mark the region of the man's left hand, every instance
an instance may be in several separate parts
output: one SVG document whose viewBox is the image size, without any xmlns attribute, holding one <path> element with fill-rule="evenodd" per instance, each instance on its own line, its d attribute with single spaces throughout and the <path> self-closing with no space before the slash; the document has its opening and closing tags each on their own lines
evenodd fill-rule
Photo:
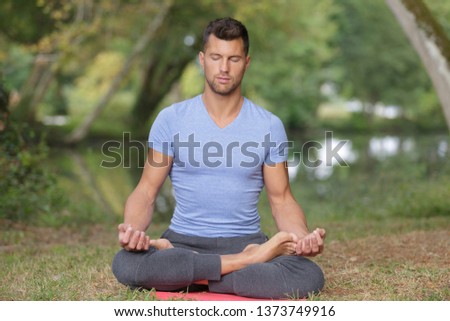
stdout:
<svg viewBox="0 0 450 321">
<path fill-rule="evenodd" d="M 304 256 L 315 256 L 323 252 L 324 246 L 324 240 L 326 235 L 326 231 L 322 228 L 318 228 L 299 240 L 296 247 L 296 254 Z"/>
</svg>

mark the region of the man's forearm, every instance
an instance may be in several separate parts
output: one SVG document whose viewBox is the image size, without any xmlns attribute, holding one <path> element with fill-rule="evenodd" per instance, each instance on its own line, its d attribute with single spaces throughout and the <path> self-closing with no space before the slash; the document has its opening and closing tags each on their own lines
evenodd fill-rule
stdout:
<svg viewBox="0 0 450 321">
<path fill-rule="evenodd" d="M 124 214 L 124 224 L 130 224 L 134 229 L 142 231 L 146 231 L 149 226 L 151 222 L 154 206 L 154 200 L 149 197 L 146 193 L 139 189 L 137 189 L 132 192 L 127 200 L 125 207 Z"/>
<path fill-rule="evenodd" d="M 305 215 L 304 215 L 303 211 L 296 201 L 293 201 L 278 205 L 274 205 L 272 208 L 272 212 L 279 231 L 283 231 L 290 232 L 296 234 L 300 239 L 310 233 L 309 232 Z"/>
<path fill-rule="evenodd" d="M 300 206 L 288 205 L 274 209 L 274 217 L 279 231 L 284 231 L 294 233 L 298 237 L 296 249 L 296 254 L 304 256 L 315 256 L 322 253 L 324 247 L 325 229 L 316 229 L 312 232 L 309 232 L 306 222 L 306 219 Z"/>
</svg>

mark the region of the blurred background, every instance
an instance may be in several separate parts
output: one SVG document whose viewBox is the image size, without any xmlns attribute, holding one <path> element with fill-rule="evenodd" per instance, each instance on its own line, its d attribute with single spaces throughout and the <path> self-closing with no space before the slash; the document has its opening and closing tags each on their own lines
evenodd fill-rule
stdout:
<svg viewBox="0 0 450 321">
<path fill-rule="evenodd" d="M 285 124 L 290 140 L 295 142 L 289 171 L 294 193 L 307 214 L 310 225 L 330 227 L 336 238 L 367 235 L 379 231 L 447 226 L 450 213 L 450 175 L 448 126 L 443 106 L 431 77 L 386 1 L 332 0 L 217 1 L 157 0 L 99 0 L 23 1 L 3 0 L 0 4 L 0 70 L 2 113 L 0 120 L 0 218 L 6 227 L 19 223 L 56 227 L 98 223 L 114 225 L 121 221 L 124 202 L 138 181 L 146 154 L 146 139 L 153 120 L 161 108 L 201 93 L 203 88 L 203 77 L 197 59 L 201 45 L 203 29 L 209 21 L 219 17 L 230 16 L 242 21 L 249 29 L 251 64 L 244 81 L 244 95 L 279 116 Z M 434 39 L 443 57 L 449 57 L 448 39 L 450 34 L 450 2 L 442 0 L 422 0 L 418 9 L 405 5 L 412 12 L 419 12 L 417 26 Z M 323 165 L 311 169 L 293 156 L 310 142 L 319 142 L 324 146 L 336 146 L 345 141 L 338 154 L 349 166 L 326 161 L 324 150 L 317 150 L 312 159 L 324 160 Z M 158 199 L 152 233 L 159 234 L 168 223 L 174 203 L 169 181 Z M 260 207 L 265 233 L 275 232 L 267 201 L 262 196 Z M 12 234 L 4 233 L 1 242 L 9 243 Z M 430 31 L 429 25 L 440 27 Z M 324 134 L 333 132 L 332 139 Z"/>
</svg>

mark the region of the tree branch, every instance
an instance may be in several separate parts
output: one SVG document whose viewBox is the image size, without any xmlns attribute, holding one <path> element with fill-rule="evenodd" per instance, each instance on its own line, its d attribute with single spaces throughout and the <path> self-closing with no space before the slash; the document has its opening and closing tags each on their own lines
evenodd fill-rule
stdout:
<svg viewBox="0 0 450 321">
<path fill-rule="evenodd" d="M 441 27 L 433 17 L 424 3 L 420 0 L 386 0 L 387 4 L 395 16 L 421 59 L 437 93 L 446 118 L 447 124 L 450 129 L 450 51 L 450 42 L 444 33 L 440 33 Z"/>
<path fill-rule="evenodd" d="M 101 98 L 91 113 L 87 115 L 81 125 L 72 132 L 65 140 L 66 143 L 73 144 L 78 143 L 86 137 L 91 126 L 105 108 L 113 96 L 119 88 L 121 83 L 130 70 L 135 59 L 148 45 L 153 38 L 156 32 L 163 22 L 172 4 L 172 1 L 165 1 L 163 6 L 160 9 L 156 17 L 149 24 L 146 31 L 138 41 L 119 72 L 113 80 L 108 90 Z"/>
</svg>

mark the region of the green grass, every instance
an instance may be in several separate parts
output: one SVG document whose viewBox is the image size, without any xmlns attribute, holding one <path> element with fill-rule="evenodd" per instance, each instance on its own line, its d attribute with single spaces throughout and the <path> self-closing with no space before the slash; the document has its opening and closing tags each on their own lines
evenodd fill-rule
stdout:
<svg viewBox="0 0 450 321">
<path fill-rule="evenodd" d="M 344 228 L 335 222 L 323 222 L 328 230 L 325 253 L 314 259 L 324 270 L 327 279 L 325 288 L 321 294 L 312 297 L 313 300 L 450 300 L 448 277 L 450 270 L 450 260 L 447 248 L 450 241 L 450 236 L 448 222 L 439 217 L 425 219 L 422 223 L 428 226 L 424 229 L 412 222 L 398 220 L 392 227 L 380 233 L 387 222 L 375 221 L 353 222 Z M 0 249 L 0 300 L 155 300 L 153 291 L 133 291 L 119 284 L 112 274 L 110 266 L 113 255 L 119 248 L 116 242 L 115 225 L 85 227 L 80 229 L 25 228 L 16 227 L 15 231 L 4 232 Z M 348 230 L 353 228 L 365 229 L 364 234 L 372 235 L 360 237 L 361 233 L 349 234 Z M 156 225 L 152 233 L 155 238 L 164 229 L 166 225 Z"/>
</svg>

